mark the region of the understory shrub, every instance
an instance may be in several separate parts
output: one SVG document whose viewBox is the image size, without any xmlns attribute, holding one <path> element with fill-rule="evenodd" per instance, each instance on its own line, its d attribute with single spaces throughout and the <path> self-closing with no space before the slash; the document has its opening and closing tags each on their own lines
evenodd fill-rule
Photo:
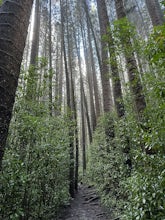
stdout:
<svg viewBox="0 0 165 220">
<path fill-rule="evenodd" d="M 68 121 L 66 116 L 48 117 L 47 110 L 44 105 L 40 103 L 41 104 L 23 100 L 16 103 L 15 107 L 15 111 L 10 128 L 10 134 L 8 139 L 7 146 L 3 162 L 3 167 L 0 179 L 1 192 L 0 197 L 0 218 L 5 220 L 28 219 L 36 220 L 41 219 L 56 219 L 60 206 L 67 203 L 69 198 L 68 186 L 69 184 L 68 180 L 69 168 L 69 152 Z"/>
<path fill-rule="evenodd" d="M 89 158 L 88 166 L 87 175 L 92 183 L 93 183 L 100 194 L 102 202 L 105 206 L 109 208 L 111 215 L 113 211 L 114 214 L 119 217 L 123 205 L 123 201 L 127 196 L 121 186 L 127 175 L 129 175 L 129 167 L 127 164 L 128 158 L 128 154 L 124 152 L 122 144 L 123 140 L 119 138 L 116 129 L 117 121 L 115 121 L 116 116 L 109 114 L 102 117 L 101 117 L 98 123 L 97 128 L 94 134 L 93 138 L 94 142 L 90 145 L 88 154 Z"/>
<path fill-rule="evenodd" d="M 165 58 L 165 28 L 164 26 L 155 28 L 148 42 L 142 42 L 146 46 L 141 49 L 144 51 L 137 51 L 147 63 L 144 63 L 145 71 L 142 76 L 143 90 L 145 96 L 146 104 L 145 110 L 139 119 L 132 107 L 132 98 L 129 93 L 124 95 L 125 116 L 119 119 L 112 113 L 101 117 L 93 136 L 93 142 L 90 146 L 88 152 L 89 161 L 87 174 L 90 180 L 96 187 L 100 193 L 103 203 L 107 206 L 114 217 L 118 217 L 122 220 L 165 220 L 165 133 Z M 109 133 L 107 131 L 108 127 Z"/>
</svg>

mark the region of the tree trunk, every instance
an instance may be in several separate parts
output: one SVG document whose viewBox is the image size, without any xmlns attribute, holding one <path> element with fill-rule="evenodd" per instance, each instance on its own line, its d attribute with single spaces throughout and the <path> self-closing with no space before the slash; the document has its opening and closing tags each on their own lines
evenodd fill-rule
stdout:
<svg viewBox="0 0 165 220">
<path fill-rule="evenodd" d="M 52 115 L 52 80 L 53 76 L 52 61 L 52 38 L 51 40 L 52 36 L 52 28 L 51 24 L 52 18 L 52 11 L 51 11 L 52 9 L 51 4 L 52 6 L 51 1 L 53 0 L 49 0 L 49 112 L 51 117 Z"/>
<path fill-rule="evenodd" d="M 65 35 L 64 24 L 65 20 L 64 13 L 64 7 L 62 1 L 63 0 L 60 0 L 61 11 L 61 15 L 62 31 L 63 50 L 64 55 L 65 73 L 66 77 L 66 81 L 67 99 L 67 114 L 69 119 L 72 120 L 71 113 L 71 91 L 71 84 L 69 74 L 67 58 L 66 50 L 65 39 Z M 70 160 L 69 177 L 69 190 L 71 197 L 74 197 L 74 191 L 75 187 L 74 178 L 74 146 L 72 134 L 71 128 L 69 131 L 70 143 L 69 150 L 70 148 Z M 68 31 L 68 28 L 67 29 Z"/>
<path fill-rule="evenodd" d="M 81 122 L 81 138 L 82 154 L 82 163 L 83 171 L 83 175 L 85 175 L 86 169 L 86 135 L 85 126 L 84 103 L 84 87 L 83 83 L 82 68 L 81 62 L 80 49 L 80 36 L 78 36 L 78 43 L 76 45 L 77 54 L 78 58 L 78 62 L 80 77 L 80 100 Z M 76 39 L 76 35 L 74 34 L 75 39 Z M 91 132 L 91 129 L 88 131 Z"/>
<path fill-rule="evenodd" d="M 58 99 L 58 103 L 59 113 L 61 113 L 62 105 L 62 89 L 63 85 L 62 87 L 63 81 L 63 52 L 62 48 L 63 46 L 63 42 L 61 38 L 61 46 L 59 47 L 61 47 L 60 62 L 60 71 L 59 82 L 59 86 Z"/>
<path fill-rule="evenodd" d="M 82 31 L 83 45 L 84 53 L 85 57 L 86 71 L 88 80 L 89 90 L 89 98 L 90 108 L 91 120 L 92 130 L 95 130 L 96 124 L 96 117 L 94 105 L 93 92 L 93 88 L 92 71 L 91 66 L 89 62 L 90 60 L 90 55 L 88 51 L 87 46 L 86 38 L 85 34 L 83 30 L 80 31 Z M 82 27 L 81 28 L 82 30 Z"/>
<path fill-rule="evenodd" d="M 83 171 L 83 175 L 85 175 L 86 169 L 86 140 L 85 135 L 86 137 L 85 133 L 86 135 L 85 129 L 85 125 L 84 110 L 84 105 L 83 88 L 82 79 L 80 79 L 81 84 L 80 86 L 81 102 L 81 134 L 82 140 L 81 138 L 82 150 L 82 155 Z"/>
<path fill-rule="evenodd" d="M 165 20 L 164 19 L 163 13 L 161 9 L 160 4 L 158 0 L 145 0 L 146 5 L 151 19 L 153 26 L 163 25 L 161 24 L 163 24 Z"/>
<path fill-rule="evenodd" d="M 123 45 L 124 49 L 125 57 L 126 61 L 126 65 L 128 72 L 128 76 L 130 84 L 130 88 L 133 95 L 135 105 L 135 109 L 139 120 L 141 118 L 141 114 L 144 110 L 146 106 L 146 104 L 144 96 L 142 92 L 142 87 L 139 75 L 137 64 L 134 54 L 131 41 L 129 34 L 127 34 L 127 36 L 125 40 L 126 44 L 125 42 L 126 45 Z M 126 17 L 126 14 L 124 8 L 123 1 L 121 0 L 115 0 L 115 3 L 116 11 L 118 19 L 121 19 Z M 125 47 L 130 47 L 129 52 L 125 50 L 128 49 Z"/>
<path fill-rule="evenodd" d="M 102 59 L 101 66 L 101 77 L 103 96 L 103 102 L 104 112 L 107 112 L 112 111 L 112 101 L 110 84 L 109 79 L 109 68 L 107 63 L 108 57 L 107 43 L 102 39 L 103 36 L 107 34 L 107 29 L 108 25 L 105 14 L 104 9 L 102 6 L 102 2 L 103 1 L 97 0 L 97 6 L 99 21 L 100 26 L 101 44 L 101 55 Z"/>
<path fill-rule="evenodd" d="M 102 13 L 104 12 L 105 31 L 105 32 L 108 37 L 108 47 L 110 55 L 110 66 L 112 74 L 112 79 L 113 91 L 115 106 L 118 117 L 120 117 L 124 115 L 124 109 L 122 93 L 121 86 L 120 78 L 119 73 L 117 60 L 115 52 L 114 40 L 111 31 L 111 29 L 108 16 L 107 11 L 105 0 L 100 1 L 102 2 L 98 1 L 98 5 Z"/>
<path fill-rule="evenodd" d="M 35 100 L 36 98 L 37 79 L 37 72 L 36 68 L 38 55 L 39 45 L 39 41 L 40 23 L 40 4 L 39 0 L 36 0 L 34 3 L 35 10 L 34 15 L 33 34 L 31 50 L 30 63 L 29 74 L 27 83 L 27 87 L 26 98 L 29 100 Z"/>
<path fill-rule="evenodd" d="M 92 76 L 93 86 L 94 92 L 95 104 L 96 116 L 96 120 L 100 115 L 100 109 L 99 94 L 97 79 L 96 74 L 96 70 L 94 61 L 93 50 L 92 45 L 90 31 L 88 18 L 87 21 L 87 25 L 88 37 L 89 47 L 90 55 L 90 59 L 92 70 Z"/>
<path fill-rule="evenodd" d="M 31 50 L 30 65 L 34 65 L 34 66 L 36 65 L 36 61 L 38 60 L 36 60 L 38 57 L 39 43 L 39 39 L 40 23 L 40 4 L 39 0 L 36 0 L 35 3 L 34 22 L 33 31 L 32 46 Z"/>
<path fill-rule="evenodd" d="M 78 161 L 79 157 L 78 150 L 78 136 L 77 119 L 75 93 L 74 83 L 73 76 L 73 67 L 74 63 L 73 52 L 73 41 L 72 36 L 70 36 L 68 23 L 68 19 L 67 22 L 67 31 L 68 49 L 68 58 L 70 73 L 70 79 L 71 105 L 71 117 L 73 122 L 75 123 L 74 128 L 74 129 L 71 134 L 72 140 L 75 139 L 76 158 L 75 170 L 75 174 L 74 171 L 74 145 L 73 140 L 72 141 L 72 145 L 70 151 L 71 164 L 70 169 L 71 169 L 70 174 L 70 178 L 72 179 L 72 183 L 70 187 L 71 190 L 73 195 L 74 189 L 78 190 Z"/>
<path fill-rule="evenodd" d="M 77 109 L 75 107 L 75 119 L 76 123 L 75 128 L 75 135 L 74 133 L 75 137 L 75 189 L 77 192 L 78 188 L 78 183 L 79 177 L 78 179 L 79 175 L 78 176 L 79 168 L 79 146 L 78 131 L 78 125 L 77 121 L 78 121 L 77 113 Z"/>
<path fill-rule="evenodd" d="M 15 94 L 17 87 L 20 70 L 23 53 L 25 45 L 30 16 L 33 0 L 23 0 L 25 1 L 17 0 L 11 1 L 5 1 L 0 8 L 0 168 L 1 166 L 2 160 L 4 153 L 5 146 L 8 133 L 9 126 L 12 115 L 12 111 L 15 99 Z"/>
<path fill-rule="evenodd" d="M 87 124 L 88 130 L 89 139 L 89 143 L 92 143 L 92 132 L 90 120 L 88 108 L 87 99 L 85 95 L 84 88 L 84 86 L 82 86 L 83 88 L 82 93 L 83 91 L 83 98 L 85 111 Z"/>
<path fill-rule="evenodd" d="M 78 58 L 78 64 L 80 76 L 80 90 L 81 100 L 84 101 L 84 105 L 86 113 L 86 117 L 88 129 L 89 141 L 91 144 L 92 140 L 92 132 L 90 120 L 89 115 L 87 100 L 85 95 L 84 88 L 83 80 L 82 75 L 82 67 L 81 63 L 80 48 L 80 39 L 79 39 L 77 44 L 77 42 L 75 28 L 74 31 L 74 39 L 76 43 L 76 50 Z M 86 159 L 83 160 L 86 162 Z M 82 139 L 84 140 L 84 136 Z M 85 157 L 85 156 L 86 155 L 82 156 Z M 85 149 L 85 144 L 84 147 Z M 80 36 L 78 37 L 80 38 Z M 85 134 L 84 135 L 85 137 Z"/>
<path fill-rule="evenodd" d="M 98 46 L 96 37 L 92 23 L 89 13 L 88 7 L 86 1 L 87 0 L 83 0 L 85 13 L 86 13 L 87 21 L 91 30 L 94 41 L 96 51 L 97 55 L 97 57 L 99 65 L 100 72 L 100 74 L 102 69 L 101 68 L 101 60 L 99 48 Z"/>
</svg>

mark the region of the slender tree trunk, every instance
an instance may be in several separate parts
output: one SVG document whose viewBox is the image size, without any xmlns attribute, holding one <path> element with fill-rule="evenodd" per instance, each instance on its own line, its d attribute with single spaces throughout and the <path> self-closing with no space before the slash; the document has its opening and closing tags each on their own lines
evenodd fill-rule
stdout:
<svg viewBox="0 0 165 220">
<path fill-rule="evenodd" d="M 30 34 L 32 29 L 32 25 L 30 24 L 28 29 L 27 40 L 26 41 L 26 45 L 24 51 L 24 69 L 27 70 L 29 66 L 29 56 L 31 51 L 30 50 Z"/>
<path fill-rule="evenodd" d="M 83 171 L 83 175 L 85 175 L 86 169 L 86 140 L 85 135 L 86 137 L 85 126 L 85 121 L 84 114 L 84 110 L 83 91 L 82 79 L 80 79 L 81 83 L 80 89 L 81 91 L 80 90 L 81 98 L 81 132 L 82 140 L 81 138 L 82 150 L 82 155 Z"/>
<path fill-rule="evenodd" d="M 87 18 L 87 22 L 89 23 L 89 26 L 91 30 L 95 45 L 97 56 L 98 62 L 99 64 L 100 74 L 102 69 L 101 68 L 102 63 L 100 55 L 99 48 L 98 46 L 96 37 L 92 23 L 89 13 L 88 7 L 86 1 L 87 0 L 83 0 L 84 8 Z"/>
<path fill-rule="evenodd" d="M 88 128 L 89 140 L 90 144 L 92 141 L 92 132 L 90 120 L 88 108 L 87 100 L 85 96 L 83 81 L 82 74 L 81 56 L 80 55 L 80 35 L 78 32 L 78 41 L 76 38 L 76 33 L 75 28 L 74 28 L 73 28 L 73 32 L 76 49 L 77 54 L 78 58 L 78 64 L 80 75 L 80 87 L 81 87 L 80 91 L 81 97 L 84 97 L 84 105 L 86 113 L 87 123 Z M 72 24 L 73 26 L 74 27 L 73 22 L 72 20 Z M 82 91 L 83 95 L 81 93 Z M 82 27 L 82 23 L 81 26 Z M 82 30 L 82 28 L 80 29 Z M 85 160 L 86 162 L 86 159 Z"/>
<path fill-rule="evenodd" d="M 60 46 L 59 44 L 60 40 L 60 36 L 59 29 L 57 35 L 56 50 L 56 54 L 55 69 L 55 77 L 56 75 L 55 82 L 55 105 L 56 103 L 55 115 L 58 115 L 59 111 L 58 101 L 59 97 L 59 83 L 60 67 Z"/>
<path fill-rule="evenodd" d="M 25 1 L 17 0 L 11 1 L 5 1 L 0 8 L 0 168 L 2 164 L 2 158 L 3 158 L 8 131 L 9 126 L 12 115 L 12 111 L 15 99 L 15 94 L 17 87 L 20 70 L 23 53 L 25 45 L 31 10 L 33 0 L 23 0 Z"/>
<path fill-rule="evenodd" d="M 85 57 L 86 70 L 87 74 L 89 88 L 89 92 L 90 106 L 91 120 L 92 130 L 94 130 L 96 126 L 96 117 L 94 105 L 93 92 L 93 85 L 92 74 L 91 70 L 92 71 L 90 67 L 91 67 L 89 61 L 90 60 L 89 53 L 87 47 L 86 37 L 83 30 L 82 31 L 83 45 Z M 81 28 L 82 30 L 82 27 Z"/>
<path fill-rule="evenodd" d="M 120 117 L 124 115 L 124 109 L 122 93 L 121 86 L 120 78 L 119 73 L 117 60 L 115 52 L 115 48 L 114 41 L 111 31 L 111 29 L 108 16 L 107 11 L 105 0 L 100 1 L 98 0 L 98 6 L 100 9 L 100 13 L 104 14 L 105 32 L 108 37 L 108 47 L 110 55 L 109 61 L 110 59 L 110 64 L 112 75 L 112 79 L 113 91 L 115 106 L 118 117 Z"/>
<path fill-rule="evenodd" d="M 135 108 L 139 121 L 141 117 L 141 114 L 144 110 L 146 106 L 146 104 L 144 96 L 142 92 L 142 87 L 139 75 L 137 64 L 134 54 L 133 50 L 130 35 L 129 37 L 129 33 L 125 39 L 126 45 L 122 46 L 125 47 L 127 46 L 132 49 L 129 49 L 131 52 L 126 51 L 126 48 L 124 48 L 126 63 L 127 67 L 130 86 L 133 95 L 135 106 Z M 118 19 L 121 19 L 126 17 L 123 2 L 122 0 L 115 0 L 115 3 L 116 11 Z"/>
<path fill-rule="evenodd" d="M 91 39 L 89 24 L 89 23 L 87 19 L 87 23 L 88 37 L 89 46 L 90 56 L 90 60 L 92 68 L 92 77 L 93 85 L 94 93 L 95 103 L 96 117 L 97 119 L 100 115 L 100 109 L 99 94 L 97 79 L 96 74 L 95 64 L 94 62 L 93 51 Z"/>
<path fill-rule="evenodd" d="M 39 39 L 40 23 L 40 1 L 38 0 L 36 0 L 35 3 L 34 21 L 33 31 L 32 46 L 30 60 L 30 65 L 34 65 L 34 66 L 36 65 L 36 61 L 38 60 L 36 60 L 38 57 L 39 43 Z"/>
<path fill-rule="evenodd" d="M 87 126 L 88 128 L 89 142 L 90 143 L 92 143 L 92 131 L 90 121 L 89 113 L 87 99 L 85 95 L 84 87 L 82 84 L 83 90 L 82 89 L 83 95 L 84 106 L 86 115 Z"/>
<path fill-rule="evenodd" d="M 58 105 L 59 111 L 61 114 L 62 104 L 62 89 L 63 85 L 62 87 L 63 81 L 63 50 L 62 49 L 63 45 L 63 41 L 61 39 L 61 48 L 60 63 L 60 71 L 59 82 L 59 86 L 58 101 Z"/>
<path fill-rule="evenodd" d="M 97 57 L 98 60 L 101 77 L 102 90 L 103 94 L 102 93 L 103 99 L 103 106 L 104 112 L 110 112 L 108 111 L 112 110 L 112 97 L 110 85 L 109 78 L 109 69 L 107 63 L 108 54 L 106 49 L 107 47 L 106 43 L 102 41 L 101 46 L 101 53 L 103 56 L 104 57 L 100 56 L 99 48 L 97 42 L 96 36 L 94 30 L 89 13 L 88 7 L 86 1 L 87 0 L 83 0 L 84 5 L 84 9 L 86 13 L 86 15 L 88 19 L 89 25 L 91 30 L 95 45 Z M 100 34 L 102 30 L 102 32 L 101 36 L 103 36 L 104 35 L 103 26 L 100 22 Z M 102 16 L 100 13 L 100 17 L 102 20 Z M 104 16 L 104 11 L 103 14 Z M 101 1 L 100 2 L 101 4 Z"/>
<path fill-rule="evenodd" d="M 80 39 L 78 39 L 78 46 L 76 43 L 76 47 L 78 58 L 78 62 L 80 77 L 80 96 L 81 104 L 80 102 L 81 116 L 81 138 L 82 154 L 82 161 L 83 171 L 83 175 L 85 174 L 86 170 L 86 138 L 85 125 L 84 108 L 84 89 L 82 73 L 80 52 Z M 89 132 L 91 132 L 92 133 L 90 128 Z"/>
<path fill-rule="evenodd" d="M 153 26 L 155 26 L 162 25 L 165 21 L 162 10 L 161 9 L 160 4 L 158 0 L 145 0 L 146 5 L 151 19 Z"/>
<path fill-rule="evenodd" d="M 76 191 L 78 190 L 78 186 L 79 174 L 78 176 L 79 170 L 79 146 L 78 131 L 78 124 L 77 122 L 78 120 L 76 108 L 75 109 L 75 117 L 74 115 L 75 119 L 75 123 L 76 121 L 75 128 L 75 135 L 74 133 L 75 139 L 75 189 Z"/>
<path fill-rule="evenodd" d="M 62 31 L 63 50 L 64 55 L 65 73 L 66 77 L 66 81 L 67 99 L 67 111 L 68 119 L 69 117 L 71 121 L 72 120 L 71 113 L 71 108 L 72 110 L 71 103 L 71 92 L 70 94 L 71 88 L 71 84 L 69 74 L 67 59 L 66 48 L 65 42 L 64 27 L 64 20 L 65 22 L 64 15 L 64 9 L 63 5 L 62 0 L 60 0 L 61 11 L 61 15 Z M 71 130 L 69 131 L 70 143 L 70 160 L 69 177 L 69 190 L 71 197 L 74 197 L 75 182 L 74 181 L 74 146 L 72 134 Z M 67 2 L 66 0 L 66 4 L 67 6 Z M 68 32 L 68 27 L 67 30 Z"/>
<path fill-rule="evenodd" d="M 109 79 L 109 68 L 107 62 L 109 58 L 108 55 L 107 44 L 102 38 L 103 36 L 107 34 L 107 30 L 108 24 L 106 18 L 105 13 L 102 7 L 102 1 L 98 0 L 97 1 L 97 6 L 99 21 L 100 26 L 101 44 L 101 53 L 102 57 L 101 66 L 101 77 L 103 96 L 103 100 L 104 112 L 107 112 L 112 111 L 112 101 L 110 84 Z"/>
<path fill-rule="evenodd" d="M 53 75 L 52 62 L 52 38 L 51 40 L 52 36 L 52 27 L 51 23 L 52 19 L 52 3 L 51 1 L 53 0 L 49 0 L 49 112 L 51 117 L 52 115 L 52 79 Z"/>
<path fill-rule="evenodd" d="M 34 3 L 34 9 L 35 7 L 34 16 L 33 33 L 32 43 L 31 50 L 30 63 L 29 74 L 27 84 L 27 89 L 26 98 L 31 100 L 35 100 L 36 99 L 37 77 L 37 72 L 36 68 L 38 55 L 39 46 L 39 42 L 40 24 L 40 4 L 39 0 L 35 0 Z"/>
<path fill-rule="evenodd" d="M 84 86 L 82 76 L 82 68 L 80 55 L 80 51 L 77 46 L 76 46 L 78 58 L 78 63 L 80 75 L 80 87 L 81 101 L 85 102 L 84 103 L 84 107 L 86 112 L 86 116 L 88 129 L 89 138 L 89 142 L 92 143 L 92 132 L 90 119 L 89 114 L 87 99 L 85 95 Z M 84 138 L 84 137 L 82 138 L 83 140 Z M 86 160 L 87 159 L 83 160 L 86 161 Z M 83 135 L 85 136 L 85 134 Z"/>
</svg>

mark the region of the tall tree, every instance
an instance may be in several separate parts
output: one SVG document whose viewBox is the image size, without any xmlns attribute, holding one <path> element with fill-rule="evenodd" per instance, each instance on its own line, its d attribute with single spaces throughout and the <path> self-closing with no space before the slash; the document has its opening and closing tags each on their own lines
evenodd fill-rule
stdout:
<svg viewBox="0 0 165 220">
<path fill-rule="evenodd" d="M 37 60 L 36 60 L 38 56 L 39 44 L 39 39 L 40 23 L 40 2 L 39 0 L 35 0 L 34 4 L 35 4 L 34 18 L 33 31 L 32 46 L 31 50 L 30 65 L 35 65 Z"/>
<path fill-rule="evenodd" d="M 34 17 L 33 32 L 32 44 L 31 49 L 30 62 L 29 75 L 27 83 L 27 91 L 26 98 L 29 99 L 35 99 L 36 95 L 37 80 L 36 75 L 36 67 L 38 54 L 39 48 L 39 42 L 40 24 L 40 4 L 39 0 L 35 0 L 37 1 L 34 1 L 34 6 L 35 10 L 34 11 Z"/>
<path fill-rule="evenodd" d="M 15 99 L 15 94 L 17 87 L 20 70 L 21 63 L 26 39 L 29 22 L 30 15 L 33 2 L 33 0 L 23 0 L 25 1 L 17 0 L 11 1 L 5 1 L 0 8 L 0 166 L 1 168 L 2 158 L 3 158 L 8 131 L 9 126 L 12 115 L 12 111 Z"/>
<path fill-rule="evenodd" d="M 89 50 L 89 54 L 90 52 L 89 56 L 92 69 L 91 71 L 92 75 L 91 78 L 92 76 L 93 86 L 94 92 L 95 104 L 96 116 L 94 117 L 98 118 L 100 115 L 100 108 L 99 95 L 98 84 L 96 75 L 96 71 L 93 52 L 92 42 L 90 30 L 89 23 L 89 18 L 87 18 L 87 28 L 88 34 Z"/>
<path fill-rule="evenodd" d="M 140 119 L 142 113 L 146 106 L 146 104 L 144 96 L 142 91 L 142 87 L 138 70 L 138 68 L 131 40 L 131 38 L 129 31 L 125 36 L 124 42 L 120 42 L 123 43 L 124 53 L 126 61 L 126 65 L 128 72 L 128 76 L 130 84 L 130 88 L 132 92 L 134 98 L 134 102 L 135 108 L 137 115 L 139 118 Z M 122 19 L 126 17 L 126 15 L 124 7 L 123 0 L 115 0 L 115 6 L 118 19 Z M 130 49 L 128 50 L 127 51 L 127 46 Z"/>
<path fill-rule="evenodd" d="M 97 0 L 97 6 L 99 21 L 100 26 L 101 44 L 101 59 L 102 57 L 101 64 L 101 78 L 103 94 L 103 100 L 104 112 L 108 112 L 112 110 L 112 101 L 110 84 L 109 77 L 109 68 L 107 62 L 109 57 L 108 56 L 107 43 L 102 39 L 104 35 L 108 34 L 107 33 L 107 29 L 108 25 L 104 10 L 104 9 L 102 6 L 102 2 L 103 1 Z"/>
<path fill-rule="evenodd" d="M 164 16 L 163 18 L 163 13 L 161 9 L 160 4 L 158 0 L 145 0 L 146 5 L 151 19 L 153 26 L 162 25 L 165 21 Z"/>
<path fill-rule="evenodd" d="M 83 76 L 82 69 L 82 65 L 80 53 L 80 34 L 78 34 L 78 39 L 76 45 L 77 54 L 78 58 L 78 62 L 80 77 L 80 96 L 81 104 L 80 102 L 81 119 L 81 137 L 82 155 L 82 159 L 83 175 L 85 174 L 86 170 L 86 136 L 85 125 L 85 121 L 84 108 L 86 107 L 86 110 L 87 112 L 87 102 L 84 91 Z M 88 126 L 89 137 L 90 141 L 92 140 L 91 129 L 89 117 L 88 112 L 85 113 L 87 114 Z M 75 38 L 76 40 L 76 35 Z M 84 106 L 85 104 L 86 106 Z"/>
<path fill-rule="evenodd" d="M 110 65 L 112 76 L 113 91 L 115 106 L 117 114 L 120 117 L 124 115 L 124 108 L 122 94 L 120 78 L 119 74 L 117 58 L 116 57 L 115 50 L 115 46 L 113 36 L 112 36 L 110 24 L 107 11 L 105 0 L 100 1 L 102 2 L 98 1 L 99 7 L 103 14 L 104 11 L 104 17 L 106 32 L 106 34 L 108 38 L 108 47 L 110 55 L 109 61 L 110 59 Z"/>
<path fill-rule="evenodd" d="M 72 109 L 71 102 L 72 104 L 71 97 L 71 84 L 69 71 L 69 67 L 67 58 L 67 54 L 65 36 L 65 17 L 64 13 L 65 11 L 67 15 L 67 0 L 66 1 L 64 6 L 64 2 L 61 1 L 63 0 L 60 0 L 61 14 L 62 33 L 63 50 L 64 60 L 65 71 L 66 81 L 67 102 L 67 114 L 69 119 L 72 120 L 72 115 L 71 111 Z M 69 177 L 69 191 L 71 196 L 74 197 L 75 182 L 74 181 L 74 151 L 73 134 L 70 128 L 69 132 L 70 142 L 70 160 Z M 68 34 L 68 27 L 66 28 L 67 32 L 67 36 Z M 67 24 L 68 26 L 68 23 Z"/>
<path fill-rule="evenodd" d="M 52 81 L 53 75 L 52 60 L 52 24 L 51 26 L 52 20 L 52 0 L 49 0 L 49 108 L 50 116 L 52 116 Z"/>
<path fill-rule="evenodd" d="M 82 28 L 81 26 L 82 33 L 83 45 L 85 57 L 86 71 L 88 80 L 89 90 L 89 100 L 90 100 L 89 102 L 90 106 L 91 122 L 92 130 L 94 130 L 96 126 L 96 117 L 94 105 L 93 92 L 93 81 L 91 65 L 90 60 L 91 62 L 91 60 L 88 48 L 87 49 L 87 45 L 85 33 L 82 29 Z"/>
<path fill-rule="evenodd" d="M 77 190 L 78 188 L 78 165 L 79 159 L 78 144 L 78 140 L 77 117 L 77 113 L 75 96 L 75 92 L 74 73 L 75 64 L 74 55 L 74 33 L 72 30 L 71 25 L 69 22 L 70 18 L 69 16 L 71 13 L 71 9 L 70 7 L 66 7 L 69 9 L 67 15 L 67 33 L 68 59 L 69 68 L 70 76 L 70 87 L 71 105 L 71 116 L 74 123 L 74 129 L 72 132 L 71 136 L 74 137 L 75 141 L 70 150 L 71 165 L 70 169 L 70 178 L 73 180 L 71 185 L 70 188 L 72 192 L 74 192 L 74 188 Z M 75 145 L 75 170 L 74 169 L 74 143 Z M 74 175 L 74 170 L 75 172 L 75 174 Z M 73 186 L 74 183 L 74 187 Z"/>
</svg>

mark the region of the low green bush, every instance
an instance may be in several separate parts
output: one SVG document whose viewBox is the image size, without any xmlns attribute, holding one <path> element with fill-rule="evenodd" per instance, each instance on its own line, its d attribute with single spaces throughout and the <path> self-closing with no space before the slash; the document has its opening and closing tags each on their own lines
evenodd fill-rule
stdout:
<svg viewBox="0 0 165 220">
<path fill-rule="evenodd" d="M 14 114 L 10 129 L 10 133 L 7 144 L 7 148 L 3 162 L 3 167 L 0 179 L 1 192 L 0 197 L 0 218 L 5 220 L 28 219 L 38 220 L 39 219 L 56 219 L 60 207 L 68 202 L 69 198 L 68 186 L 69 186 L 68 178 L 69 172 L 69 148 L 68 125 L 67 119 L 65 116 L 51 117 L 47 116 L 46 109 L 40 104 L 28 103 L 23 100 L 23 103 L 18 102 L 15 107 L 15 114 Z M 26 104 L 28 104 L 28 109 L 26 105 Z"/>
</svg>

